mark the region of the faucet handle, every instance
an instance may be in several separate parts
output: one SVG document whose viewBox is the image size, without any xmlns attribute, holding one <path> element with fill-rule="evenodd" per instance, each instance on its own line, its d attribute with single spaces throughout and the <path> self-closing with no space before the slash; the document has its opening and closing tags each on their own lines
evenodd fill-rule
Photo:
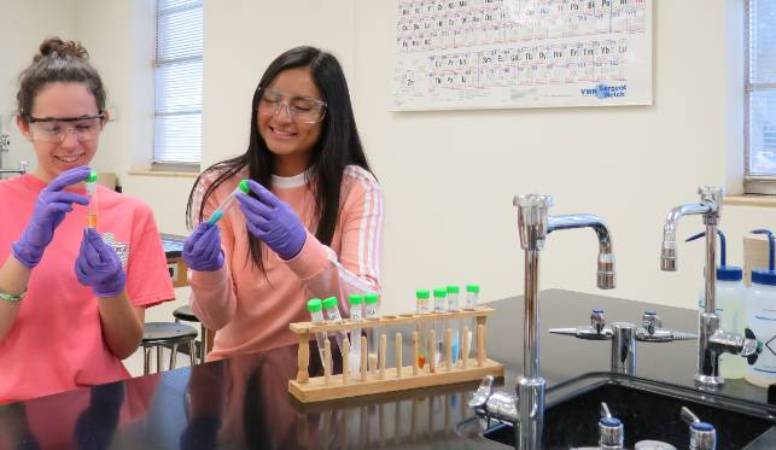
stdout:
<svg viewBox="0 0 776 450">
<path fill-rule="evenodd" d="M 510 423 L 514 426 L 518 421 L 519 414 L 517 410 L 517 397 L 514 393 L 510 393 L 503 391 L 495 391 L 494 382 L 494 378 L 491 374 L 483 378 L 477 390 L 473 393 L 471 398 L 468 403 L 469 406 L 479 418 L 486 420 L 487 427 L 489 427 L 491 420 Z"/>
<path fill-rule="evenodd" d="M 679 340 L 690 340 L 697 339 L 697 335 L 689 333 L 670 330 L 663 328 L 663 322 L 657 313 L 652 310 L 648 310 L 643 313 L 642 318 L 641 325 L 636 331 L 636 339 L 645 342 L 671 342 Z"/>
<path fill-rule="evenodd" d="M 590 326 L 583 326 L 567 328 L 553 328 L 548 330 L 552 334 L 558 334 L 575 336 L 580 339 L 591 340 L 608 340 L 612 338 L 613 332 L 610 327 L 606 326 L 604 309 L 596 307 L 591 311 L 590 320 Z"/>
<path fill-rule="evenodd" d="M 747 358 L 748 365 L 754 365 L 763 349 L 763 343 L 757 339 L 753 331 L 749 328 L 745 328 L 745 332 L 744 334 L 745 338 L 742 346 L 741 355 Z"/>
<path fill-rule="evenodd" d="M 599 445 L 601 449 L 622 449 L 624 444 L 624 427 L 622 423 L 619 419 L 612 416 L 606 402 L 601 402 L 601 418 L 598 423 L 599 431 Z"/>
<path fill-rule="evenodd" d="M 534 207 L 549 208 L 554 206 L 554 200 L 551 195 L 547 195 L 532 193 L 527 194 L 513 196 L 513 205 L 520 207 Z"/>
<path fill-rule="evenodd" d="M 553 196 L 532 193 L 523 195 L 515 195 L 513 199 L 513 204 L 517 209 L 517 218 L 520 242 L 522 250 L 542 250 L 548 233 L 548 225 L 549 219 L 548 212 L 549 208 L 553 206 Z"/>
<path fill-rule="evenodd" d="M 605 402 L 601 402 L 601 408 L 600 412 L 601 418 L 610 418 L 614 417 L 611 414 L 610 410 Z"/>
<path fill-rule="evenodd" d="M 703 216 L 703 221 L 705 225 L 711 225 L 715 226 L 719 223 L 719 218 L 722 207 L 723 198 L 725 194 L 723 188 L 719 186 L 701 186 L 698 190 L 702 202 L 711 204 L 711 211 Z"/>
<path fill-rule="evenodd" d="M 472 397 L 469 401 L 469 407 L 476 410 L 482 410 L 486 405 L 488 400 L 494 391 L 494 377 L 491 375 L 487 375 L 482 380 L 477 390 L 472 395 Z"/>
<path fill-rule="evenodd" d="M 663 326 L 662 320 L 660 318 L 654 310 L 646 310 L 642 316 L 642 326 L 650 335 L 654 335 L 656 330 L 662 328 Z"/>
<path fill-rule="evenodd" d="M 592 309 L 590 319 L 591 326 L 599 335 L 603 332 L 606 322 L 604 309 L 596 307 Z"/>
<path fill-rule="evenodd" d="M 701 201 L 710 201 L 720 203 L 725 194 L 723 187 L 719 186 L 707 185 L 703 185 L 698 188 L 698 193 L 701 197 Z"/>
<path fill-rule="evenodd" d="M 690 425 L 690 450 L 714 450 L 716 447 L 716 429 L 709 423 L 703 422 L 688 408 L 683 406 L 680 412 L 680 416 L 683 421 Z"/>
</svg>

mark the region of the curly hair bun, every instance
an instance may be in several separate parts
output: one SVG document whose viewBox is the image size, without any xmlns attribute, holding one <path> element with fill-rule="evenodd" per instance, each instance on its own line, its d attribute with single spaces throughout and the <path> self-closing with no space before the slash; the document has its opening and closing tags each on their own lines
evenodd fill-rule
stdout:
<svg viewBox="0 0 776 450">
<path fill-rule="evenodd" d="M 46 56 L 59 57 L 71 57 L 84 60 L 88 60 L 89 56 L 87 51 L 79 42 L 71 41 L 65 41 L 58 37 L 52 37 L 44 40 L 40 46 L 38 55 L 33 58 L 35 62 Z"/>
</svg>

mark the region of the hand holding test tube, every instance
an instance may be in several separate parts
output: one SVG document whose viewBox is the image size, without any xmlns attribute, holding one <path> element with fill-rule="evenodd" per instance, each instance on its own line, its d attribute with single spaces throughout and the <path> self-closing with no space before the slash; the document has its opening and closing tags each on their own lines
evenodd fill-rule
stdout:
<svg viewBox="0 0 776 450">
<path fill-rule="evenodd" d="M 192 234 L 185 240 L 182 255 L 185 262 L 191 269 L 199 271 L 217 271 L 224 265 L 224 257 L 220 244 L 219 229 L 216 224 L 236 201 L 236 194 L 240 192 L 247 193 L 249 188 L 246 180 L 241 180 L 237 188 L 228 195 L 206 222 L 200 223 Z"/>
<path fill-rule="evenodd" d="M 236 188 L 226 198 L 213 213 L 208 220 L 209 225 L 215 225 L 224 215 L 235 202 L 237 193 L 240 192 L 247 194 L 251 191 L 250 190 L 247 180 L 241 180 Z"/>
<path fill-rule="evenodd" d="M 218 225 L 212 225 L 208 222 L 201 222 L 193 232 L 184 242 L 182 257 L 190 269 L 198 271 L 216 271 L 221 269 L 224 264 L 224 256 L 221 245 Z"/>
</svg>

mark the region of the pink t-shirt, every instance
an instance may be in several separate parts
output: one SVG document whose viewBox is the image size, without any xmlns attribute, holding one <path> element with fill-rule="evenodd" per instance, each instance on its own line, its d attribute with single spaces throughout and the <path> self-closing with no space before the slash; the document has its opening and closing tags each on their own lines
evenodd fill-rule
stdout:
<svg viewBox="0 0 776 450">
<path fill-rule="evenodd" d="M 76 278 L 74 267 L 87 219 L 87 207 L 76 204 L 58 227 L 38 266 L 32 271 L 26 296 L 21 302 L 16 321 L 6 337 L 0 343 L 0 403 L 27 399 L 85 386 L 123 379 L 129 376 L 120 359 L 111 353 L 103 337 L 97 299 L 90 287 L 81 285 Z M 175 298 L 159 234 L 151 210 L 140 201 L 98 186 L 99 214 L 98 230 L 108 242 L 106 233 L 111 233 L 115 245 L 126 244 L 128 258 L 125 268 L 127 278 L 126 291 L 133 306 L 148 306 Z M 39 193 L 46 184 L 30 174 L 0 182 L 0 265 L 12 256 L 11 243 L 20 237 L 30 218 Z M 83 188 L 74 192 L 85 193 Z"/>
</svg>

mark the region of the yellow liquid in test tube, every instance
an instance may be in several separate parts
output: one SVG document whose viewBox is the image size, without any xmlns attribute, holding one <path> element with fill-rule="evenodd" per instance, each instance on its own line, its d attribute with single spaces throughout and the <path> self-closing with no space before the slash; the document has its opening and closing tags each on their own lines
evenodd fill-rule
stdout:
<svg viewBox="0 0 776 450">
<path fill-rule="evenodd" d="M 88 209 L 87 224 L 88 228 L 95 229 L 97 228 L 98 220 L 98 201 L 96 189 L 97 175 L 95 171 L 92 171 L 86 181 L 86 189 L 89 200 Z"/>
</svg>

